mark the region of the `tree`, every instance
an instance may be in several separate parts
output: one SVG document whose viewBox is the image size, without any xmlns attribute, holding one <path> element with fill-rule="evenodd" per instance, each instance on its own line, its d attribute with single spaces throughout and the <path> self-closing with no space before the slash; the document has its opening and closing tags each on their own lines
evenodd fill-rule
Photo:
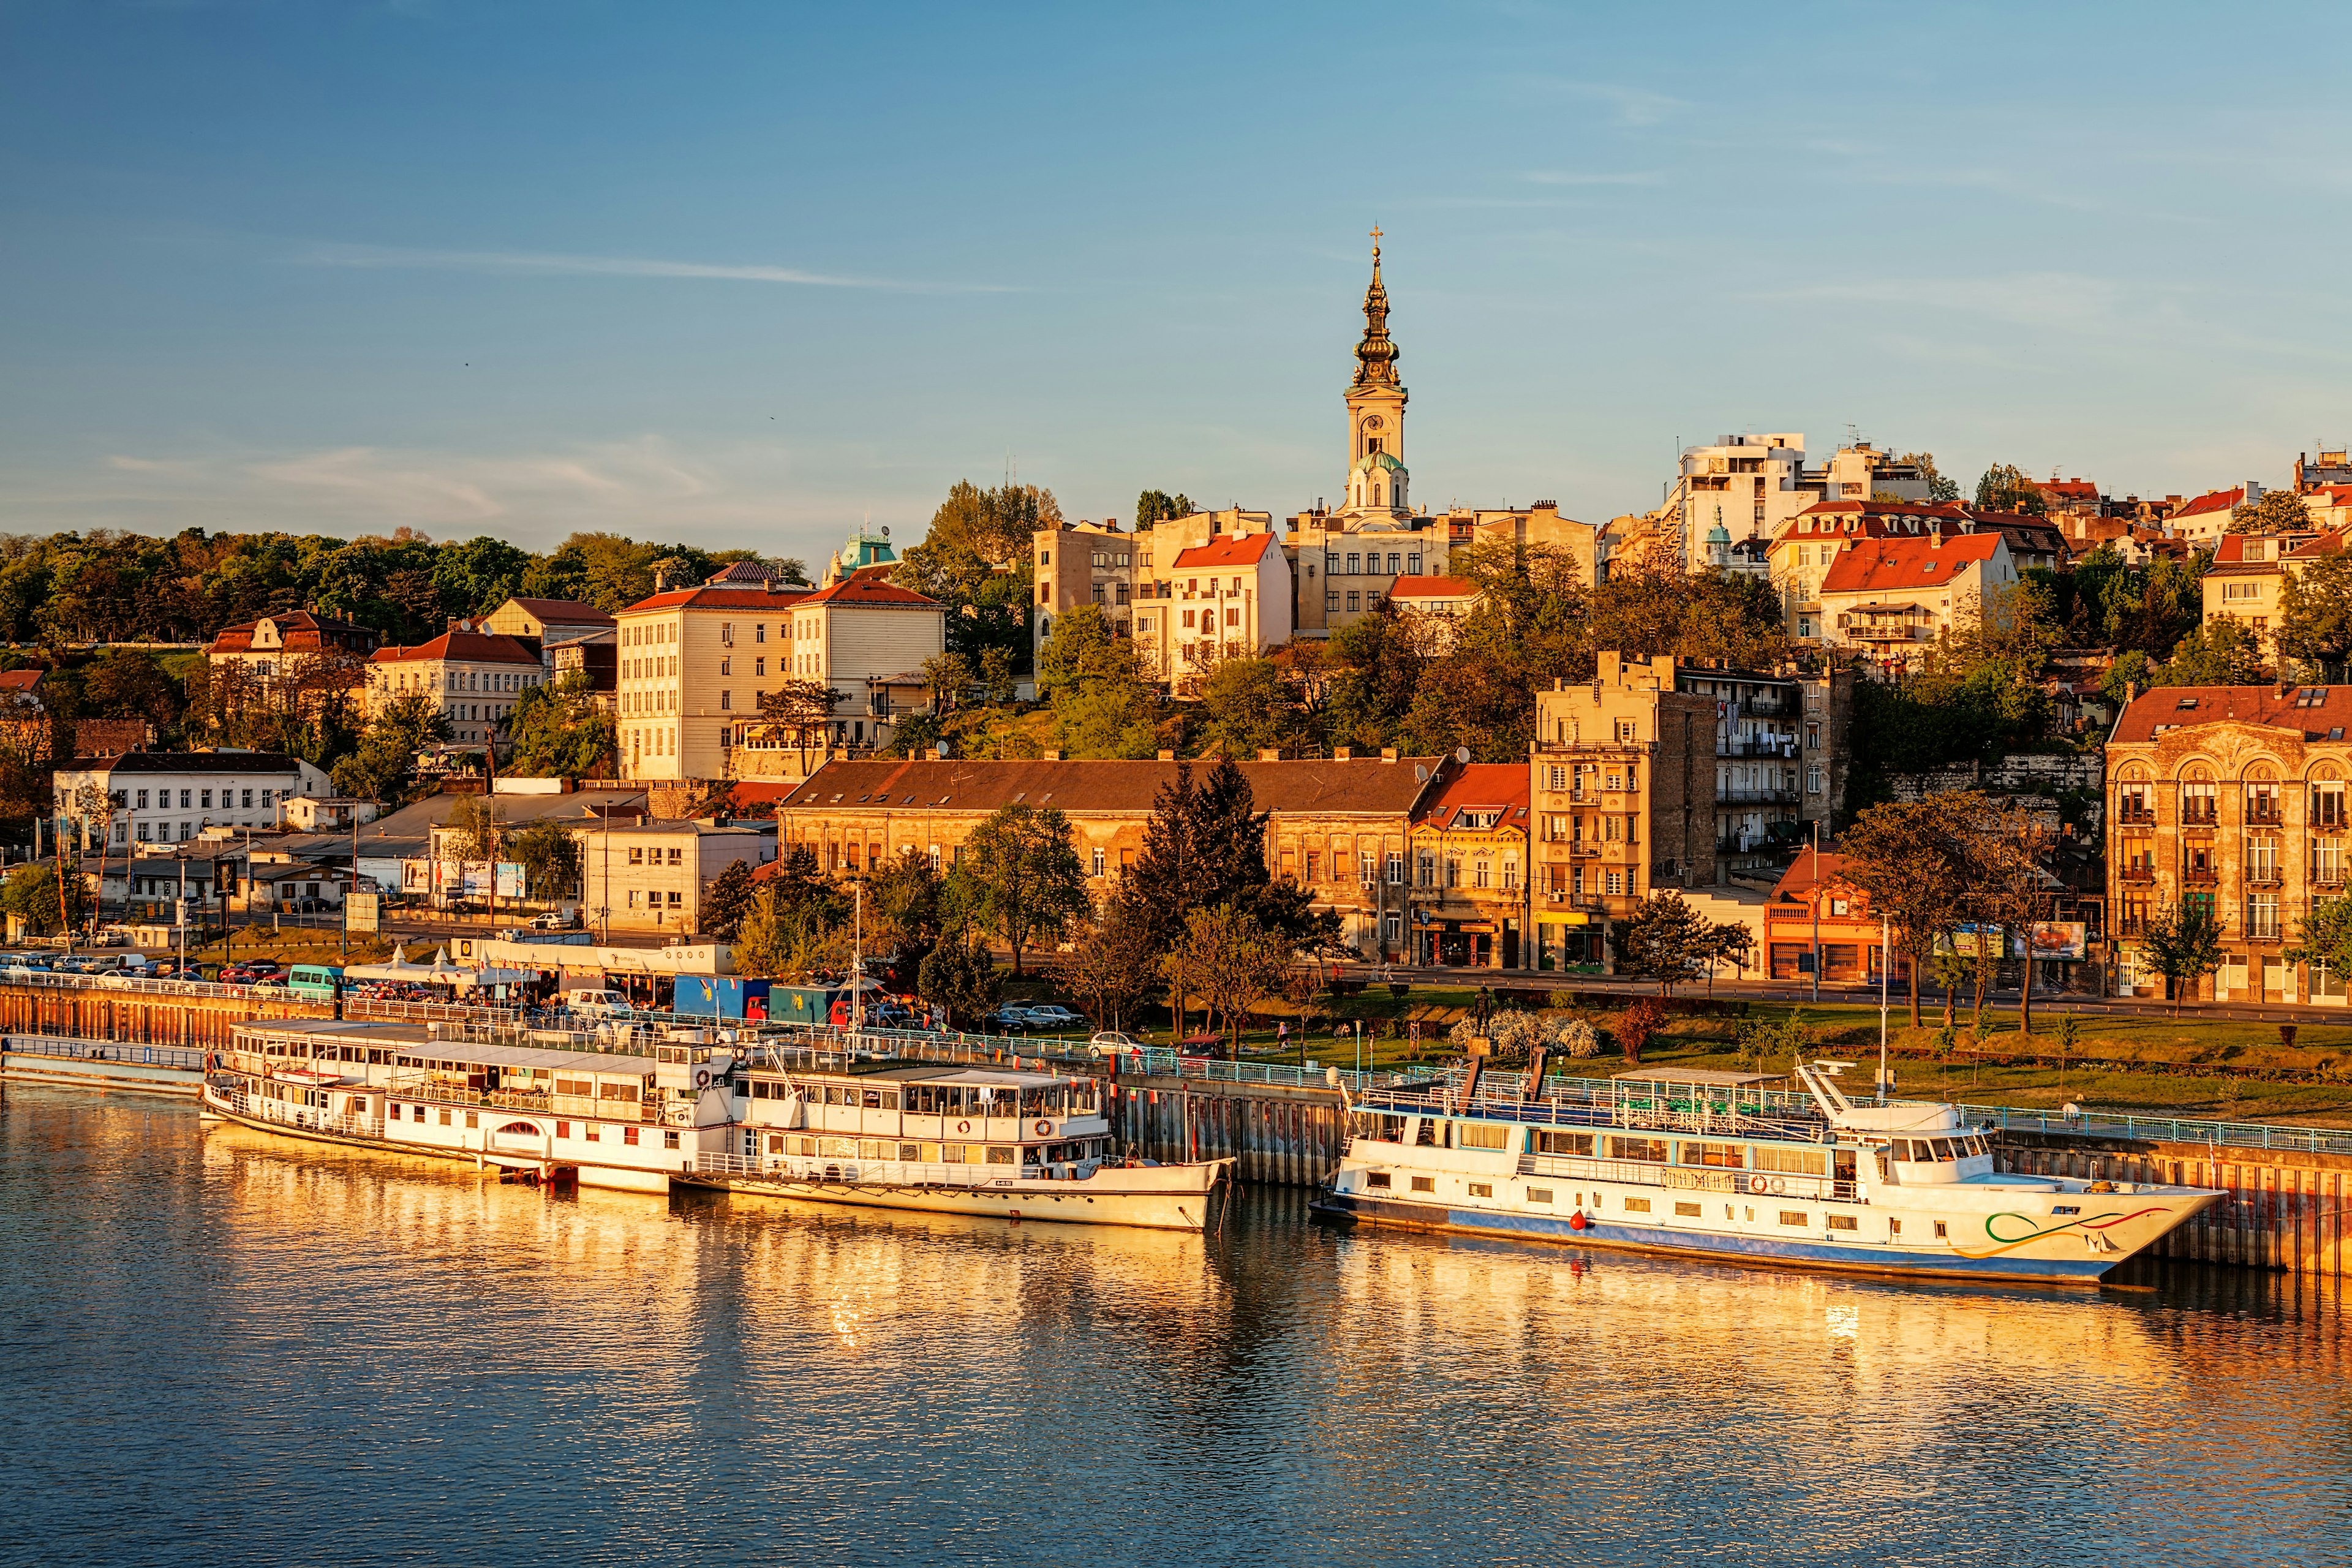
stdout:
<svg viewBox="0 0 2352 1568">
<path fill-rule="evenodd" d="M 2221 930 L 2207 904 L 2176 903 L 2153 914 L 2145 924 L 2137 942 L 2140 957 L 2147 968 L 2164 976 L 2173 993 L 2174 1016 L 2178 1019 L 2189 985 L 2220 966 L 2223 954 Z"/>
<path fill-rule="evenodd" d="M 1072 933 L 1069 950 L 1056 960 L 1052 969 L 1055 986 L 1064 994 L 1083 1000 L 1097 1024 L 1108 1022 L 1113 1029 L 1125 1027 L 1125 1013 L 1141 1002 L 1152 991 L 1156 955 L 1149 944 L 1149 933 L 1126 913 L 1123 904 L 1115 900 L 1104 919 L 1083 921 Z"/>
<path fill-rule="evenodd" d="M 952 908 L 980 929 L 1002 938 L 1012 951 L 1014 976 L 1022 975 L 1024 951 L 1037 942 L 1057 941 L 1070 918 L 1090 908 L 1084 868 L 1074 847 L 1068 821 L 1061 811 L 1016 803 L 1003 806 L 974 828 L 965 842 L 965 853 L 948 880 Z"/>
<path fill-rule="evenodd" d="M 2153 672 L 2153 685 L 2160 687 L 2261 684 L 2267 679 L 2268 673 L 2259 639 L 2250 628 L 2232 619 L 2214 619 L 2197 627 L 2183 637 L 2168 659 Z"/>
<path fill-rule="evenodd" d="M 1083 605 L 1059 616 L 1039 653 L 1036 672 L 1038 695 L 1053 708 L 1056 742 L 1067 756 L 1089 758 L 1148 758 L 1157 750 L 1153 691 L 1132 640 L 1117 637 L 1099 605 Z"/>
<path fill-rule="evenodd" d="M 1029 617 L 1034 598 L 1033 534 L 1060 526 L 1063 513 L 1051 492 L 1033 485 L 1010 484 L 987 489 L 960 480 L 935 512 L 924 542 L 907 552 L 893 579 L 947 605 L 948 649 L 979 661 L 990 648 L 1001 649 L 1017 667 L 1030 656 Z"/>
<path fill-rule="evenodd" d="M 1979 479 L 1975 490 L 1975 504 L 1980 510 L 2045 517 L 2048 502 L 2036 483 L 2019 467 L 2000 463 L 1989 468 Z"/>
<path fill-rule="evenodd" d="M 458 797 L 446 824 L 456 837 L 463 860 L 494 862 L 501 858 L 506 838 L 501 809 L 496 798 L 486 795 L 467 795 Z"/>
<path fill-rule="evenodd" d="M 1843 838 L 1843 877 L 1866 895 L 1873 909 L 1889 921 L 1892 945 L 1906 958 L 1911 1026 L 1920 1026 L 1919 973 L 1937 942 L 1960 917 L 1972 873 L 1966 845 L 1972 822 L 1989 805 L 1981 795 L 1965 792 L 1913 802 L 1888 802 L 1861 813 Z"/>
<path fill-rule="evenodd" d="M 730 862 L 710 883 L 702 899 L 701 921 L 702 928 L 721 942 L 733 942 L 751 908 L 757 891 L 748 863 L 739 858 Z"/>
<path fill-rule="evenodd" d="M 2308 506 L 2302 496 L 2291 490 L 2266 490 L 2254 500 L 2232 507 L 2228 530 L 2230 533 L 2261 535 L 2309 531 L 2314 528 Z"/>
<path fill-rule="evenodd" d="M 975 673 L 971 660 L 960 654 L 943 653 L 926 659 L 920 668 L 934 713 L 946 713 L 961 706 L 974 683 Z"/>
<path fill-rule="evenodd" d="M 2054 843 L 2053 834 L 2034 811 L 2016 805 L 1989 805 L 1974 821 L 1967 843 L 1971 860 L 1971 901 L 1982 925 L 1997 926 L 2006 947 L 2015 946 L 2024 952 L 2019 1018 L 2020 1033 L 2032 1034 L 2032 926 L 2047 910 L 2051 889 L 2059 885 L 2045 867 Z M 2001 947 L 1987 952 L 1988 936 L 1980 928 L 1979 935 L 1979 976 L 1997 964 Z M 1979 978 L 1979 1010 L 1984 987 Z"/>
<path fill-rule="evenodd" d="M 1293 711 L 1289 691 L 1277 666 L 1270 658 L 1241 658 L 1219 661 L 1201 688 L 1199 707 L 1203 724 L 1203 751 L 1220 751 L 1228 757 L 1253 759 L 1261 749 L 1278 749 L 1294 734 Z"/>
<path fill-rule="evenodd" d="M 1654 891 L 1628 917 L 1612 921 L 1608 936 L 1615 955 L 1617 973 L 1657 982 L 1662 996 L 1671 996 L 1674 985 L 1706 972 L 1726 943 L 1725 928 L 1712 922 L 1685 900 L 1678 890 Z M 1746 935 L 1744 927 L 1733 926 L 1729 930 Z"/>
<path fill-rule="evenodd" d="M 22 921 L 30 931 L 38 934 L 55 934 L 84 921 L 90 911 L 86 881 L 78 875 L 63 879 L 65 903 L 61 909 L 60 879 L 57 867 L 45 861 L 16 868 L 0 885 L 0 910 Z"/>
<path fill-rule="evenodd" d="M 1139 532 L 1152 528 L 1157 521 L 1184 518 L 1198 510 L 1181 492 L 1172 495 L 1157 489 L 1148 489 L 1140 491 L 1133 521 L 1134 531 Z"/>
<path fill-rule="evenodd" d="M 1282 991 L 1296 952 L 1288 940 L 1261 924 L 1247 912 L 1229 904 L 1211 909 L 1195 909 L 1187 915 L 1184 931 L 1160 963 L 1178 991 L 1202 996 L 1225 1041 L 1225 1053 L 1237 1057 L 1241 1034 L 1250 1010 L 1261 1001 Z"/>
<path fill-rule="evenodd" d="M 911 981 L 943 931 L 945 887 L 928 853 L 909 846 L 896 858 L 869 871 L 866 879 L 866 943 L 870 952 L 887 952 L 896 975 L 903 981 Z"/>
<path fill-rule="evenodd" d="M 544 902 L 578 895 L 583 849 L 577 834 L 554 818 L 540 818 L 515 834 L 509 849 L 511 859 L 522 868 L 527 894 Z"/>
<path fill-rule="evenodd" d="M 1643 997 L 1631 1004 L 1618 1017 L 1612 1033 L 1628 1065 L 1639 1066 L 1643 1051 L 1665 1022 L 1665 1012 L 1661 1003 L 1654 998 Z"/>
<path fill-rule="evenodd" d="M 2352 900 L 2341 897 L 2318 900 L 2298 924 L 2298 940 L 2284 951 L 2283 957 L 2291 964 L 2325 965 L 2336 976 L 2352 973 Z"/>
<path fill-rule="evenodd" d="M 2317 666 L 2324 679 L 2340 676 L 2352 654 L 2352 552 L 2337 551 L 2285 574 L 2280 598 L 2280 623 L 2275 642 L 2280 654 Z"/>
<path fill-rule="evenodd" d="M 331 771 L 332 784 L 341 795 L 382 803 L 399 800 L 414 779 L 417 754 L 432 744 L 448 740 L 453 732 L 449 720 L 429 693 L 413 692 L 396 697 L 376 714 L 354 754 L 337 763 Z"/>
<path fill-rule="evenodd" d="M 802 754 L 802 771 L 807 772 L 806 756 L 814 734 L 821 747 L 826 744 L 834 716 L 846 697 L 818 679 L 794 678 L 784 679 L 775 689 L 758 693 L 757 703 L 761 724 L 759 738 L 775 743 L 788 739 Z"/>
<path fill-rule="evenodd" d="M 527 688 L 517 697 L 506 726 L 511 747 L 509 770 L 525 776 L 578 778 L 601 774 L 616 757 L 617 728 L 615 720 L 597 700 L 592 679 L 583 671 L 574 671 L 551 683 Z"/>
<path fill-rule="evenodd" d="M 850 956 L 851 930 L 838 916 L 838 910 L 821 900 L 796 901 L 792 888 L 778 879 L 761 889 L 740 921 L 730 952 L 738 974 L 804 983 L 819 969 L 833 970 L 845 964 Z"/>
<path fill-rule="evenodd" d="M 986 945 L 968 930 L 959 930 L 934 946 L 919 966 L 917 987 L 919 996 L 940 1008 L 950 1027 L 962 1026 L 977 1020 L 996 1005 L 1003 985 Z"/>
<path fill-rule="evenodd" d="M 1928 484 L 1928 500 L 1933 502 L 1958 501 L 1960 494 L 1958 482 L 1939 473 L 1933 453 L 1919 451 L 1902 454 L 1896 462 L 1916 465 Z"/>
</svg>

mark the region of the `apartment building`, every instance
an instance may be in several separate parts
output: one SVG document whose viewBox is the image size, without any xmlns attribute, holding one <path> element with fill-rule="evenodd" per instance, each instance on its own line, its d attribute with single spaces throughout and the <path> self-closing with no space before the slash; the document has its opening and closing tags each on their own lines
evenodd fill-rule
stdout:
<svg viewBox="0 0 2352 1568">
<path fill-rule="evenodd" d="M 776 858 L 776 826 L 767 823 L 719 823 L 714 820 L 648 821 L 610 826 L 600 818 L 571 826 L 581 848 L 583 912 L 598 935 L 615 931 L 688 937 L 700 931 L 705 896 L 711 881 L 737 859 L 753 869 Z"/>
<path fill-rule="evenodd" d="M 380 647 L 368 660 L 366 691 L 371 716 L 405 696 L 419 692 L 432 695 L 451 723 L 454 742 L 470 744 L 495 744 L 520 691 L 543 683 L 547 676 L 537 653 L 513 637 L 485 633 L 462 620 L 449 631 L 421 646 Z"/>
<path fill-rule="evenodd" d="M 1930 482 L 1923 470 L 1861 441 L 1838 449 L 1825 464 L 1806 465 L 1806 437 L 1801 433 L 1724 435 L 1716 444 L 1685 448 L 1662 507 L 1661 527 L 1675 533 L 1686 568 L 1703 571 L 1708 564 L 1708 536 L 1717 527 L 1725 531 L 1727 549 L 1750 539 L 1771 541 L 1794 518 L 1823 500 L 1866 503 L 1882 495 L 1923 504 L 1930 500 Z"/>
<path fill-rule="evenodd" d="M 1524 938 L 1528 929 L 1530 880 L 1527 874 L 1529 834 L 1528 771 L 1523 764 L 1470 764 L 1449 767 L 1413 812 L 1409 837 L 1410 894 L 1410 963 L 1452 967 L 1518 969 L 1532 953 Z"/>
<path fill-rule="evenodd" d="M 838 695 L 830 744 L 862 749 L 886 744 L 898 717 L 914 706 L 923 687 L 922 664 L 945 650 L 945 606 L 889 582 L 886 564 L 862 569 L 821 590 L 787 586 L 771 577 L 756 586 L 711 585 L 661 591 L 623 610 L 616 618 L 614 700 L 625 775 L 646 780 L 736 777 L 785 768 L 801 749 L 760 721 L 759 699 L 793 680 L 822 682 Z"/>
<path fill-rule="evenodd" d="M 53 785 L 54 811 L 68 834 L 94 848 L 103 826 L 103 842 L 117 849 L 142 843 L 184 843 L 198 837 L 209 827 L 275 828 L 285 803 L 298 797 L 331 795 L 326 774 L 305 760 L 278 753 L 224 750 L 185 752 L 138 752 L 103 760 L 82 758 L 55 771 Z M 93 785 L 111 803 L 112 817 L 101 826 L 80 821 L 80 791 Z"/>
<path fill-rule="evenodd" d="M 2166 983 L 2146 968 L 2134 942 L 2151 919 L 2178 905 L 2202 908 L 2221 927 L 2226 955 L 2218 972 L 2194 984 L 2191 997 L 2221 1001 L 2345 1004 L 2347 978 L 2323 964 L 2296 964 L 2284 954 L 2317 902 L 2344 896 L 2347 854 L 2347 790 L 2352 788 L 2352 686 L 2160 688 L 2136 698 L 2119 718 L 2106 750 L 2106 855 L 2108 921 L 2117 945 L 2117 987 L 2126 994 L 2162 996 Z"/>
<path fill-rule="evenodd" d="M 2251 479 L 2239 487 L 2205 493 L 2174 506 L 2165 520 L 2168 532 L 2198 548 L 2212 548 L 2229 531 L 2235 508 L 2257 502 L 2263 493 L 2263 486 Z"/>
<path fill-rule="evenodd" d="M 2276 637 L 2283 616 L 2283 592 L 2287 582 L 2318 561 L 2340 552 L 2345 547 L 2346 532 L 2334 528 L 2265 535 L 2227 534 L 2216 542 L 2212 563 L 2200 582 L 2204 621 L 2233 620 L 2252 632 L 2266 656 L 2275 651 Z"/>
<path fill-rule="evenodd" d="M 373 628 L 306 611 L 292 611 L 223 628 L 205 649 L 208 664 L 215 669 L 240 666 L 263 684 L 296 673 L 296 667 L 307 659 L 362 659 L 376 649 L 382 640 Z"/>
<path fill-rule="evenodd" d="M 1391 599 L 1399 616 L 1428 635 L 1433 648 L 1442 650 L 1452 647 L 1461 625 L 1483 601 L 1483 591 L 1474 583 L 1449 575 L 1401 576 L 1391 586 Z"/>
<path fill-rule="evenodd" d="M 1289 558 L 1272 532 L 1246 532 L 1171 552 L 1166 542 L 1154 540 L 1156 564 L 1143 568 L 1133 634 L 1147 670 L 1160 679 L 1186 689 L 1220 659 L 1252 657 L 1290 639 L 1292 595 Z"/>
<path fill-rule="evenodd" d="M 544 670 L 551 679 L 554 674 L 552 650 L 557 645 L 601 634 L 610 635 L 616 624 L 614 616 L 593 605 L 573 601 L 518 596 L 510 597 L 480 619 L 480 629 L 490 634 L 512 637 L 539 652 Z"/>
<path fill-rule="evenodd" d="M 2040 519 L 1982 510 L 1958 503 L 1857 502 L 1838 500 L 1817 503 L 1790 520 L 1765 546 L 1770 579 L 1780 588 L 1791 637 L 1801 641 L 1837 640 L 1828 633 L 1820 594 L 1830 566 L 1840 555 L 1867 542 L 1955 538 L 1988 534 L 2000 535 L 2013 572 L 2058 569 L 2070 556 L 2065 536 L 2057 525 Z"/>
<path fill-rule="evenodd" d="M 1696 888 L 1717 880 L 1714 738 L 1719 721 L 1715 700 L 1677 690 L 1675 660 L 1635 658 L 1604 651 L 1594 680 L 1538 692 L 1530 796 L 1535 826 L 1535 919 L 1538 969 L 1591 968 L 1607 964 L 1606 927 L 1660 888 Z"/>
<path fill-rule="evenodd" d="M 1818 588 L 1822 643 L 1859 653 L 1887 672 L 1897 671 L 1918 660 L 1942 630 L 1980 616 L 1990 595 L 2012 586 L 2019 579 L 2002 536 L 1996 532 L 1949 536 L 1932 531 L 1921 537 L 1861 541 L 1835 554 Z"/>
<path fill-rule="evenodd" d="M 828 874 L 857 875 L 913 848 L 944 869 L 952 866 L 971 831 L 1002 805 L 1021 803 L 1064 812 L 1097 901 L 1108 899 L 1118 876 L 1140 856 L 1159 791 L 1174 782 L 1180 765 L 1170 752 L 1154 761 L 918 759 L 829 761 L 775 805 L 782 845 L 807 847 Z M 1414 811 L 1445 768 L 1438 758 L 1356 757 L 1344 748 L 1328 759 L 1261 759 L 1237 763 L 1252 789 L 1255 808 L 1269 815 L 1265 848 L 1271 873 L 1308 889 L 1318 908 L 1339 916 L 1344 940 L 1370 959 L 1401 963 L 1406 954 L 1406 853 Z M 1187 763 L 1197 782 L 1215 764 Z"/>
<path fill-rule="evenodd" d="M 1130 600 L 1136 586 L 1139 536 L 1123 532 L 1113 519 L 1099 523 L 1085 521 L 1035 532 L 1032 538 L 1033 566 L 1037 599 L 1032 624 L 1033 655 L 1041 651 L 1055 620 L 1069 610 L 1091 604 L 1100 608 L 1114 635 L 1127 636 L 1131 628 Z"/>
</svg>

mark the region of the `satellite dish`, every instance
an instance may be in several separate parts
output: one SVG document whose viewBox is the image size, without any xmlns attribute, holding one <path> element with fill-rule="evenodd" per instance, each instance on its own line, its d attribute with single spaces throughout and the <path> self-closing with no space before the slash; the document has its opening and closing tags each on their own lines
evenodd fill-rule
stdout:
<svg viewBox="0 0 2352 1568">
<path fill-rule="evenodd" d="M 881 530 L 881 536 L 887 540 L 889 536 L 890 531 L 887 525 L 884 525 Z"/>
<path fill-rule="evenodd" d="M 1456 749 L 1454 759 L 1460 763 L 1466 764 L 1470 762 L 1472 754 L 1469 748 L 1464 746 Z"/>
</svg>

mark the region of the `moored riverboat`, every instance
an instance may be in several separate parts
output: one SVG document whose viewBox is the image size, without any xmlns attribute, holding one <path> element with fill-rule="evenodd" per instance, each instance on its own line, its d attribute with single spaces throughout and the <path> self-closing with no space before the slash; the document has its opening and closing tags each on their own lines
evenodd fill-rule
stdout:
<svg viewBox="0 0 2352 1568">
<path fill-rule="evenodd" d="M 202 1100 L 206 1115 L 274 1133 L 469 1163 L 540 1181 L 660 1193 L 686 1186 L 862 1206 L 1202 1231 L 1229 1176 L 1232 1160 L 1165 1164 L 1118 1157 L 1097 1079 L 1017 1068 L 915 1063 L 884 1055 L 707 1040 L 701 1030 L 618 1051 L 546 1047 L 531 1042 L 457 1038 L 431 1026 L 275 1018 L 240 1026 L 229 1048 L 207 1058 Z"/>
<path fill-rule="evenodd" d="M 1914 1102 L 1855 1106 L 1835 1083 L 1833 1063 L 1796 1069 L 1811 1103 L 1756 1092 L 1752 1075 L 1665 1070 L 1621 1078 L 1609 1098 L 1572 1102 L 1478 1092 L 1478 1085 L 1374 1091 L 1349 1101 L 1350 1139 L 1339 1168 L 1311 1205 L 1319 1219 L 1883 1274 L 2094 1282 L 2223 1195 L 2209 1188 L 1999 1173 L 1988 1134 L 1947 1104 Z"/>
</svg>

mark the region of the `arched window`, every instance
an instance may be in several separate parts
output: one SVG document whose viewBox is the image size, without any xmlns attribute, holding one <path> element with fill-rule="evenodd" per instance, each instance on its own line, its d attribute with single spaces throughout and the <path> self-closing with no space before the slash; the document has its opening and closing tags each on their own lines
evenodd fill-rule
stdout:
<svg viewBox="0 0 2352 1568">
<path fill-rule="evenodd" d="M 535 1137 L 541 1135 L 541 1130 L 532 1123 L 526 1121 L 514 1121 L 499 1127 L 497 1131 L 499 1135 Z"/>
<path fill-rule="evenodd" d="M 2193 763 L 2183 772 L 2180 794 L 2181 806 L 2181 821 L 2184 826 L 2210 826 L 2217 821 L 2217 792 L 2210 769 L 2201 764 Z"/>
<path fill-rule="evenodd" d="M 2246 821 L 2249 825 L 2276 825 L 2284 821 L 2283 796 L 2276 768 L 2265 762 L 2256 762 L 2247 768 L 2244 774 Z"/>
</svg>

